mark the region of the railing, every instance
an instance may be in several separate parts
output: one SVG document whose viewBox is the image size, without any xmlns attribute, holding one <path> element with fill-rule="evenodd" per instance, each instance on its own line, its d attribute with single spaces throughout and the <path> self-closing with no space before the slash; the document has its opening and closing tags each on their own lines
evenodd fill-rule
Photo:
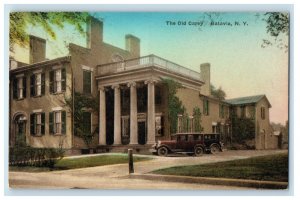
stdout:
<svg viewBox="0 0 300 200">
<path fill-rule="evenodd" d="M 138 69 L 150 67 L 152 66 L 157 67 L 176 74 L 183 75 L 190 77 L 194 79 L 200 80 L 200 73 L 189 69 L 187 68 L 172 62 L 159 57 L 154 55 L 148 55 L 150 56 L 139 57 L 141 58 L 127 60 L 113 63 L 105 64 L 98 66 L 98 75 L 101 76 L 112 74 L 124 71 L 128 71 Z"/>
</svg>

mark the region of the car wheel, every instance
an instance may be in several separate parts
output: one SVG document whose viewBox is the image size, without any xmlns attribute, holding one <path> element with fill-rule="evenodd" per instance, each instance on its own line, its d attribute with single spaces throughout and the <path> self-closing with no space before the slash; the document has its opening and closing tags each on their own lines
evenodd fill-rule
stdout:
<svg viewBox="0 0 300 200">
<path fill-rule="evenodd" d="M 212 144 L 210 147 L 210 151 L 212 154 L 216 154 L 220 152 L 220 149 L 218 145 L 216 144 Z"/>
<path fill-rule="evenodd" d="M 203 155 L 204 151 L 202 147 L 195 147 L 195 148 L 194 152 L 195 156 L 199 156 Z"/>
<path fill-rule="evenodd" d="M 168 153 L 168 149 L 165 147 L 160 147 L 158 150 L 158 155 L 161 156 L 166 156 Z"/>
</svg>

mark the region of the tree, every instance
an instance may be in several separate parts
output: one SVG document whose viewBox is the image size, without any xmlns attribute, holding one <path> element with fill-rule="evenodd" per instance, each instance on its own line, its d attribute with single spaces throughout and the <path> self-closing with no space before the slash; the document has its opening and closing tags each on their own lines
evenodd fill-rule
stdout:
<svg viewBox="0 0 300 200">
<path fill-rule="evenodd" d="M 268 12 L 264 14 L 265 18 L 263 20 L 267 22 L 266 28 L 266 32 L 275 39 L 272 43 L 270 40 L 264 39 L 263 40 L 262 48 L 276 44 L 278 48 L 283 49 L 288 49 L 288 44 L 283 41 L 283 40 L 279 37 L 283 35 L 288 36 L 289 34 L 289 13 L 285 12 Z"/>
<path fill-rule="evenodd" d="M 75 27 L 75 28 L 79 33 L 83 34 L 84 30 L 83 26 L 87 21 L 89 14 L 86 12 L 11 12 L 10 15 L 10 31 L 9 29 L 10 50 L 13 51 L 14 44 L 18 44 L 22 47 L 28 46 L 29 37 L 26 30 L 30 25 L 37 26 L 41 26 L 46 33 L 53 39 L 56 39 L 56 35 L 54 30 L 54 26 L 59 27 L 57 28 L 63 29 L 65 24 L 69 24 Z"/>
<path fill-rule="evenodd" d="M 182 85 L 172 79 L 163 79 L 162 82 L 166 87 L 168 91 L 168 119 L 170 123 L 170 133 L 172 134 L 177 132 L 177 128 L 178 122 L 177 123 L 178 118 L 178 114 L 182 114 L 185 115 L 185 110 L 186 110 L 181 101 L 176 95 L 178 89 L 183 87 L 182 86 Z"/>
<path fill-rule="evenodd" d="M 83 140 L 88 148 L 92 142 L 94 138 L 94 134 L 98 133 L 97 127 L 93 130 L 87 128 L 85 122 L 84 124 L 85 119 L 85 115 L 86 111 L 90 111 L 92 113 L 97 113 L 99 109 L 98 105 L 99 106 L 98 98 L 92 96 L 88 96 L 77 92 L 75 92 L 74 97 L 74 107 L 73 104 L 73 98 L 71 97 L 67 98 L 66 96 L 65 99 L 66 105 L 73 114 L 74 122 L 75 135 L 83 139 Z"/>
<path fill-rule="evenodd" d="M 217 90 L 214 85 L 211 84 L 210 88 L 211 90 L 211 95 L 214 97 L 218 98 L 220 100 L 225 100 L 226 96 L 226 94 L 224 90 L 223 90 L 220 86 Z"/>
</svg>

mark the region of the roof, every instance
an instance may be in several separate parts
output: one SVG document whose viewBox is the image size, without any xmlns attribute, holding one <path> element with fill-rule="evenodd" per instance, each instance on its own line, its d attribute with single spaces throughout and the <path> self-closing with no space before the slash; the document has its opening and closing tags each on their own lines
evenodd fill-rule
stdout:
<svg viewBox="0 0 300 200">
<path fill-rule="evenodd" d="M 47 60 L 31 64 L 29 64 L 15 68 L 16 69 L 11 69 L 10 72 L 11 73 L 19 72 L 33 69 L 39 67 L 43 66 L 48 65 L 59 62 L 66 62 L 70 61 L 70 56 L 63 56 L 65 57 L 54 58 L 56 59 Z"/>
<path fill-rule="evenodd" d="M 182 132 L 184 133 L 180 133 L 172 134 L 176 136 L 177 135 L 203 135 L 204 134 L 208 135 L 215 134 L 220 134 L 218 133 L 210 133 L 196 132 Z"/>
<path fill-rule="evenodd" d="M 254 104 L 260 101 L 261 99 L 266 98 L 267 101 L 269 105 L 270 108 L 271 106 L 271 105 L 266 96 L 267 95 L 257 95 L 255 96 L 251 96 L 236 98 L 232 99 L 224 100 L 224 102 L 234 105 L 249 104 Z"/>
</svg>

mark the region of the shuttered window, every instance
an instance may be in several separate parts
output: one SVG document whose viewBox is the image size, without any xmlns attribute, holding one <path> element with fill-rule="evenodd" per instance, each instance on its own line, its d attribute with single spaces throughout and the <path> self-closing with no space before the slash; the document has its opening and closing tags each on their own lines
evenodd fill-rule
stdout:
<svg viewBox="0 0 300 200">
<path fill-rule="evenodd" d="M 66 112 L 64 111 L 54 111 L 49 113 L 49 130 L 50 134 L 65 134 L 66 132 Z"/>
<path fill-rule="evenodd" d="M 45 134 L 45 113 L 32 113 L 30 116 L 30 134 L 34 136 L 40 136 Z"/>
<path fill-rule="evenodd" d="M 203 102 L 203 114 L 205 115 L 209 115 L 209 101 L 206 99 L 204 99 Z"/>
<path fill-rule="evenodd" d="M 30 76 L 30 96 L 32 97 L 41 96 L 45 94 L 45 74 L 43 73 L 38 73 Z"/>
<path fill-rule="evenodd" d="M 15 78 L 13 81 L 13 99 L 22 99 L 26 98 L 26 77 L 21 77 L 19 78 Z"/>
<path fill-rule="evenodd" d="M 49 76 L 49 85 L 50 93 L 58 93 L 62 92 L 66 90 L 66 69 L 64 68 L 60 69 L 58 69 L 56 70 L 50 71 Z"/>
</svg>

